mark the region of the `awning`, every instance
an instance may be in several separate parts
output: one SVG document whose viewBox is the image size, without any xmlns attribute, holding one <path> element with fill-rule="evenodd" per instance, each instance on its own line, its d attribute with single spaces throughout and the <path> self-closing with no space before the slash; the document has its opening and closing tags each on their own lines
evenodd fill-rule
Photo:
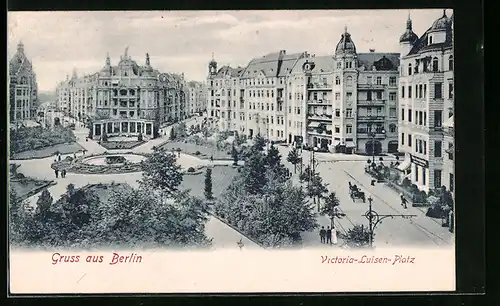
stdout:
<svg viewBox="0 0 500 306">
<path fill-rule="evenodd" d="M 411 161 L 410 159 L 406 159 L 396 168 L 400 170 L 400 171 L 404 171 L 408 169 L 411 165 Z"/>
<path fill-rule="evenodd" d="M 352 141 L 346 141 L 345 146 L 346 144 L 346 148 L 355 148 L 356 146 L 354 142 Z"/>
<path fill-rule="evenodd" d="M 332 146 L 335 147 L 339 146 L 341 142 L 339 141 L 341 140 L 335 140 L 332 142 Z"/>
<path fill-rule="evenodd" d="M 320 122 L 312 122 L 307 126 L 310 127 L 316 128 L 320 126 Z"/>
</svg>

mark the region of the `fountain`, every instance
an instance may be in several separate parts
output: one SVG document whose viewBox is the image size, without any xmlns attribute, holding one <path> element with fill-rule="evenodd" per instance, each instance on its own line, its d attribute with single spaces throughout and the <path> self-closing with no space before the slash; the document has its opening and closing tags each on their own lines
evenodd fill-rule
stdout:
<svg viewBox="0 0 500 306">
<path fill-rule="evenodd" d="M 134 164 L 139 163 L 146 158 L 145 156 L 129 153 L 124 154 L 102 155 L 97 156 L 89 157 L 82 160 L 82 164 L 93 165 L 121 165 L 129 163 Z"/>
</svg>

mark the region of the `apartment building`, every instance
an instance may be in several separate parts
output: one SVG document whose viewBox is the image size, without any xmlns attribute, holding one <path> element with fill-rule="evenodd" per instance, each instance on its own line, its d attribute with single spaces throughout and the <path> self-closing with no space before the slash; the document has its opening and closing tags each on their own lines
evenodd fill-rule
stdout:
<svg viewBox="0 0 500 306">
<path fill-rule="evenodd" d="M 207 96 L 206 98 L 207 91 L 205 83 L 192 81 L 186 83 L 186 91 L 185 89 L 187 100 L 186 102 L 187 106 L 187 115 L 192 116 L 198 113 L 202 112 L 206 110 L 206 106 Z"/>
<path fill-rule="evenodd" d="M 374 49 L 367 53 L 358 53 L 347 27 L 337 44 L 333 55 L 317 56 L 305 52 L 287 55 L 285 50 L 254 59 L 243 69 L 236 70 L 226 66 L 217 71 L 215 60 L 209 63 L 210 74 L 208 80 L 211 85 L 220 86 L 224 74 L 231 75 L 231 80 L 228 84 L 240 85 L 235 94 L 240 102 L 239 106 L 233 103 L 233 108 L 238 114 L 232 112 L 229 120 L 238 120 L 236 125 L 227 122 L 227 113 L 232 111 L 226 108 L 220 125 L 227 129 L 234 130 L 252 137 L 258 134 L 270 140 L 318 147 L 331 152 L 342 152 L 346 153 L 361 152 L 369 153 L 394 152 L 398 150 L 397 116 L 398 101 L 399 53 L 377 53 Z M 217 96 L 217 91 L 210 93 Z"/>
<path fill-rule="evenodd" d="M 110 136 L 143 134 L 144 138 L 152 138 L 156 136 L 161 124 L 185 119 L 187 112 L 184 75 L 161 73 L 151 66 L 149 54 L 146 54 L 145 65 L 141 66 L 128 55 L 126 49 L 124 54 L 120 58 L 119 64 L 113 67 L 108 53 L 104 67 L 98 72 L 88 75 L 78 77 L 75 69 L 72 78 L 58 85 L 57 92 L 58 100 L 57 105 L 76 118 L 82 121 L 91 120 L 92 124 L 92 135 L 98 139 L 105 133 Z"/>
<path fill-rule="evenodd" d="M 454 185 L 453 166 L 453 116 L 454 112 L 453 61 L 453 16 L 448 17 L 444 9 L 443 15 L 434 22 L 428 30 L 419 37 L 412 31 L 412 20 L 408 18 L 406 31 L 401 37 L 400 41 L 401 51 L 399 113 L 399 150 L 406 153 L 406 159 L 401 165 L 401 169 L 410 172 L 409 177 L 414 184 L 426 191 L 444 186 L 452 190 Z"/>
<path fill-rule="evenodd" d="M 9 108 L 10 122 L 18 122 L 29 119 L 34 119 L 36 116 L 36 112 L 38 99 L 36 75 L 31 62 L 26 56 L 24 48 L 24 44 L 21 41 L 17 46 L 17 52 L 9 62 Z"/>
</svg>

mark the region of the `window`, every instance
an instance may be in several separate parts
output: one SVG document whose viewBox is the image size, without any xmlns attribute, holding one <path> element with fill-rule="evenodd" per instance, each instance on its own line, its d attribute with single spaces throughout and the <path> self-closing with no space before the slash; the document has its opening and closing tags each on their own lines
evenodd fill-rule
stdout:
<svg viewBox="0 0 500 306">
<path fill-rule="evenodd" d="M 448 95 L 449 99 L 453 99 L 453 85 L 451 82 L 448 86 Z"/>
<path fill-rule="evenodd" d="M 347 85 L 350 85 L 348 86 L 352 85 L 352 78 L 353 77 L 349 76 L 347 78 Z M 326 78 L 324 79 L 325 81 L 325 85 L 326 83 Z"/>
<path fill-rule="evenodd" d="M 432 66 L 433 72 L 438 72 L 439 70 L 438 59 L 436 58 L 434 58 L 432 62 Z"/>
<path fill-rule="evenodd" d="M 425 187 L 427 179 L 426 174 L 427 174 L 427 170 L 426 168 L 422 168 L 422 183 Z"/>
<path fill-rule="evenodd" d="M 419 173 L 418 169 L 419 171 L 419 167 L 417 164 L 415 167 L 415 181 L 418 182 L 419 182 Z"/>
<path fill-rule="evenodd" d="M 427 98 L 427 87 L 425 83 L 423 86 L 423 97 L 424 99 Z"/>
<path fill-rule="evenodd" d="M 418 140 L 418 152 L 422 154 L 423 152 L 423 142 L 422 140 Z"/>
<path fill-rule="evenodd" d="M 327 85 L 327 78 L 323 78 L 322 81 L 323 81 L 323 85 Z M 352 77 L 351 80 L 352 82 Z"/>
<path fill-rule="evenodd" d="M 381 85 L 382 83 L 382 77 L 378 76 L 376 79 L 376 83 L 377 85 Z"/>
<path fill-rule="evenodd" d="M 365 109 L 367 110 L 367 115 L 370 116 L 372 115 L 372 109 L 370 108 Z"/>
<path fill-rule="evenodd" d="M 352 92 L 347 92 L 346 97 L 347 97 L 347 101 L 350 101 L 352 98 Z"/>
<path fill-rule="evenodd" d="M 426 122 L 427 124 L 427 114 L 424 110 L 424 114 L 423 125 L 426 126 L 427 126 Z"/>
<path fill-rule="evenodd" d="M 419 114 L 418 117 L 418 123 L 419 125 L 423 125 L 423 113 L 424 112 L 420 111 L 417 113 Z"/>
<path fill-rule="evenodd" d="M 371 101 L 372 99 L 372 93 L 373 92 L 369 91 L 367 93 L 367 101 Z"/>
<path fill-rule="evenodd" d="M 401 120 L 404 121 L 405 119 L 405 110 L 406 109 L 402 108 L 401 113 Z"/>
<path fill-rule="evenodd" d="M 453 110 L 449 110 L 448 114 L 448 118 L 451 118 L 452 117 L 454 113 L 453 114 Z"/>
<path fill-rule="evenodd" d="M 449 191 L 452 192 L 454 191 L 454 174 L 450 173 L 449 176 Z"/>
<path fill-rule="evenodd" d="M 430 36 L 428 38 L 428 43 L 430 46 L 433 42 L 433 38 L 434 37 Z"/>
<path fill-rule="evenodd" d="M 423 98 L 423 85 L 419 85 L 418 88 L 418 98 L 421 98 L 419 99 Z"/>
<path fill-rule="evenodd" d="M 408 67 L 408 75 L 412 75 L 412 64 L 409 64 Z"/>
<path fill-rule="evenodd" d="M 434 86 L 434 98 L 437 99 L 442 99 L 442 83 L 435 83 Z"/>
<path fill-rule="evenodd" d="M 435 141 L 434 144 L 434 157 L 442 157 L 442 142 L 440 141 Z"/>
<path fill-rule="evenodd" d="M 453 59 L 453 55 L 450 55 L 448 61 L 448 67 L 450 71 L 452 71 L 454 67 L 453 68 L 454 64 Z"/>
<path fill-rule="evenodd" d="M 352 125 L 346 125 L 346 133 L 348 134 L 352 133 Z"/>
<path fill-rule="evenodd" d="M 390 133 L 396 133 L 396 126 L 395 124 L 391 124 L 390 123 L 389 128 Z"/>
<path fill-rule="evenodd" d="M 437 170 L 434 170 L 434 188 L 439 189 L 437 188 L 441 188 L 442 184 L 441 179 L 442 181 L 442 172 L 443 171 L 435 169 Z"/>
<path fill-rule="evenodd" d="M 412 135 L 410 134 L 408 134 L 408 146 L 411 147 L 412 145 Z"/>
<path fill-rule="evenodd" d="M 340 85 L 340 78 L 338 77 L 336 77 L 335 82 L 336 85 Z"/>
<path fill-rule="evenodd" d="M 389 111 L 389 116 L 392 117 L 397 117 L 396 108 L 390 108 Z"/>
<path fill-rule="evenodd" d="M 340 93 L 335 93 L 335 100 L 338 100 L 336 101 L 340 100 Z"/>
<path fill-rule="evenodd" d="M 377 100 L 382 100 L 382 92 L 381 91 L 377 91 L 376 94 Z"/>
<path fill-rule="evenodd" d="M 337 62 L 337 68 L 340 69 L 342 68 L 342 63 L 341 62 Z"/>
<path fill-rule="evenodd" d="M 427 155 L 427 142 L 425 141 L 423 141 L 423 150 L 422 154 Z"/>
<path fill-rule="evenodd" d="M 339 126 L 335 126 L 335 133 L 340 133 L 340 127 Z"/>
<path fill-rule="evenodd" d="M 410 109 L 408 109 L 408 122 L 412 122 L 412 110 Z"/>
<path fill-rule="evenodd" d="M 367 78 L 367 84 L 371 85 L 372 83 L 372 78 L 373 77 L 369 76 Z"/>
<path fill-rule="evenodd" d="M 405 143 L 405 134 L 403 133 L 401 133 L 401 144 L 404 145 Z"/>
<path fill-rule="evenodd" d="M 453 150 L 453 145 L 450 141 L 448 144 L 448 148 L 447 152 L 448 154 L 448 158 L 449 160 L 453 160 L 453 156 L 454 158 L 453 153 L 454 153 Z"/>
<path fill-rule="evenodd" d="M 398 95 L 394 92 L 390 92 L 389 95 L 389 100 L 391 101 L 395 101 L 396 99 L 396 95 Z"/>
<path fill-rule="evenodd" d="M 434 113 L 434 127 L 442 127 L 442 111 L 440 110 L 435 110 Z"/>
<path fill-rule="evenodd" d="M 412 86 L 408 86 L 408 98 L 412 98 Z"/>
<path fill-rule="evenodd" d="M 340 117 L 340 109 L 335 109 L 335 115 L 336 117 Z"/>
<path fill-rule="evenodd" d="M 401 98 L 405 98 L 405 86 L 402 86 L 401 89 Z"/>
<path fill-rule="evenodd" d="M 351 108 L 347 108 L 346 111 L 346 117 L 348 118 L 352 117 L 352 109 Z"/>
<path fill-rule="evenodd" d="M 415 147 L 415 152 L 417 152 L 418 154 L 419 150 L 418 145 L 419 142 L 416 138 L 415 141 L 415 145 L 414 149 Z"/>
<path fill-rule="evenodd" d="M 389 80 L 389 85 L 391 86 L 395 86 L 396 84 L 396 79 L 397 81 L 396 77 L 390 77 Z"/>
</svg>

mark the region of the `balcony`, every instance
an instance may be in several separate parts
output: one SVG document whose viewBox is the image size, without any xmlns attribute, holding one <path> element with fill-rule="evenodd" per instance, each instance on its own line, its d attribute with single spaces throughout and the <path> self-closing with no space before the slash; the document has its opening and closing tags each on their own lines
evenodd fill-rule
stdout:
<svg viewBox="0 0 500 306">
<path fill-rule="evenodd" d="M 374 136 L 370 134 L 372 133 L 369 133 L 368 129 L 359 128 L 358 130 L 357 128 L 357 137 L 363 139 L 368 139 L 368 138 L 372 139 L 373 137 Z M 384 139 L 387 137 L 386 133 L 383 133 L 379 131 L 380 132 L 375 132 L 375 134 L 374 138 L 377 139 Z"/>
<path fill-rule="evenodd" d="M 386 101 L 385 99 L 383 100 L 358 100 L 357 103 L 358 106 L 381 106 L 385 105 Z"/>
<path fill-rule="evenodd" d="M 431 127 L 427 128 L 429 129 L 429 135 L 443 135 L 444 133 L 444 127 L 442 126 L 433 126 L 435 127 Z"/>
<path fill-rule="evenodd" d="M 331 101 L 329 100 L 324 100 L 321 99 L 317 100 L 308 100 L 307 103 L 313 105 L 331 105 Z"/>
<path fill-rule="evenodd" d="M 326 83 L 310 83 L 307 85 L 307 89 L 312 90 L 332 90 L 332 84 Z"/>
<path fill-rule="evenodd" d="M 385 121 L 386 119 L 386 117 L 382 115 L 375 115 L 377 116 L 371 115 L 358 115 L 357 120 L 360 121 L 365 121 L 369 122 L 378 121 Z"/>
<path fill-rule="evenodd" d="M 357 90 L 383 90 L 388 86 L 385 84 L 358 84 L 357 88 L 359 89 Z"/>
<path fill-rule="evenodd" d="M 333 116 L 331 115 L 321 114 L 323 115 L 315 114 L 308 114 L 307 119 L 312 120 L 323 121 L 327 121 L 331 122 Z"/>
<path fill-rule="evenodd" d="M 283 97 L 281 96 L 282 97 L 277 97 L 276 99 L 277 103 L 283 103 L 284 101 Z"/>
</svg>

